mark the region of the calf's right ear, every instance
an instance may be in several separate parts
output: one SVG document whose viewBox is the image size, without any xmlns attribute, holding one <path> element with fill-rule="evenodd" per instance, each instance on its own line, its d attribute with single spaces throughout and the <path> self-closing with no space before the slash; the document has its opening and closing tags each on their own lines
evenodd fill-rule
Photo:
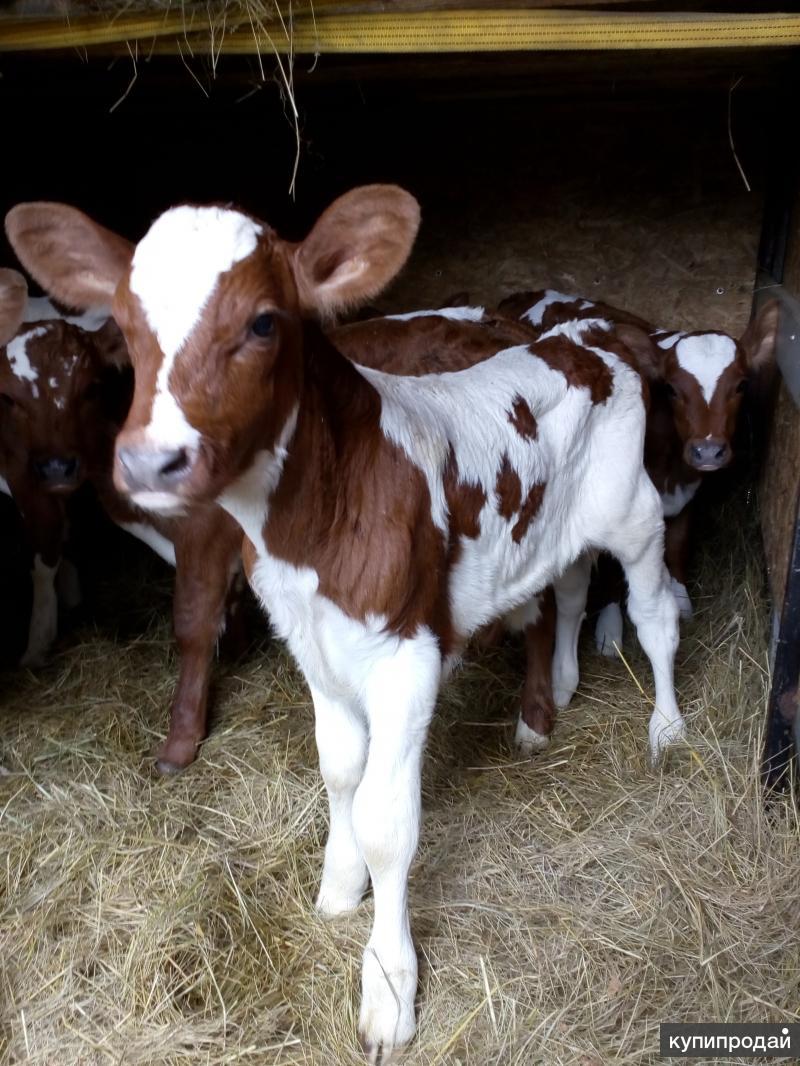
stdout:
<svg viewBox="0 0 800 1066">
<path fill-rule="evenodd" d="M 44 202 L 19 203 L 7 213 L 5 224 L 7 236 L 18 258 L 34 278 L 50 295 L 70 307 L 82 310 L 110 304 L 119 282 L 129 267 L 133 252 L 132 244 L 94 221 L 77 209 L 64 204 Z"/>
<path fill-rule="evenodd" d="M 635 325 L 627 323 L 620 323 L 615 326 L 615 332 L 626 348 L 634 357 L 635 363 L 642 375 L 649 381 L 657 380 L 663 373 L 663 367 L 664 353 L 645 330 Z"/>
<path fill-rule="evenodd" d="M 0 345 L 5 345 L 16 335 L 22 323 L 27 302 L 28 293 L 27 284 L 23 276 L 15 270 L 9 269 L 0 269 Z"/>
<path fill-rule="evenodd" d="M 294 271 L 302 307 L 326 317 L 362 305 L 383 290 L 401 269 L 410 254 L 420 222 L 420 208 L 414 196 L 399 187 L 390 185 L 371 185 L 356 188 L 340 197 L 322 214 L 308 236 L 294 250 Z"/>
</svg>

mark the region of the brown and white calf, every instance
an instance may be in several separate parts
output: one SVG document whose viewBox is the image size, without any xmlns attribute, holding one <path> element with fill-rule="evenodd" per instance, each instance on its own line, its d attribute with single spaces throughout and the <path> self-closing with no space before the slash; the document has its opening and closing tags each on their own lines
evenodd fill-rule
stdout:
<svg viewBox="0 0 800 1066">
<path fill-rule="evenodd" d="M 15 271 L 0 271 L 0 383 L 0 489 L 13 498 L 20 512 L 32 557 L 33 602 L 24 665 L 41 665 L 57 633 L 58 593 L 67 594 L 69 606 L 79 599 L 78 579 L 62 556 L 69 498 L 86 481 L 92 482 L 111 520 L 144 542 L 176 569 L 174 621 L 181 672 L 172 708 L 169 734 L 157 757 L 161 772 L 176 770 L 191 762 L 205 734 L 208 687 L 215 643 L 224 620 L 226 599 L 240 557 L 241 537 L 238 526 L 222 509 L 212 505 L 194 510 L 190 520 L 158 517 L 134 507 L 112 484 L 114 440 L 130 405 L 132 383 L 124 341 L 106 309 L 66 316 L 45 298 L 29 298 L 24 278 Z"/>
<path fill-rule="evenodd" d="M 638 366 L 650 384 L 650 398 L 645 441 L 645 466 L 659 493 L 666 522 L 665 557 L 682 617 L 691 617 L 692 606 L 686 587 L 693 500 L 705 477 L 728 466 L 734 456 L 734 438 L 743 392 L 750 377 L 764 367 L 773 357 L 778 325 L 778 304 L 774 300 L 763 305 L 738 340 L 721 331 L 705 330 L 685 331 L 656 328 L 639 317 L 610 305 L 548 290 L 514 294 L 499 305 L 500 312 L 518 317 L 544 334 L 568 321 L 600 318 L 613 324 L 636 357 Z M 595 638 L 600 652 L 613 656 L 622 642 L 622 612 L 615 598 L 599 613 Z"/>
<path fill-rule="evenodd" d="M 31 555 L 33 595 L 27 642 L 22 661 L 26 665 L 41 665 L 56 635 L 58 606 L 56 587 L 68 606 L 75 606 L 81 597 L 76 574 L 68 560 L 62 560 L 67 501 L 85 480 L 96 455 L 104 450 L 108 461 L 113 449 L 113 436 L 105 410 L 120 375 L 114 368 L 124 344 L 114 323 L 108 324 L 108 313 L 63 317 L 47 299 L 29 299 L 26 282 L 15 270 L 2 270 L 0 278 L 0 490 L 13 498 L 20 512 Z"/>
<path fill-rule="evenodd" d="M 8 224 L 23 262 L 55 296 L 79 307 L 110 300 L 137 372 L 134 402 L 116 448 L 116 481 L 137 505 L 164 515 L 216 500 L 242 525 L 247 576 L 309 682 L 316 716 L 316 738 L 332 816 L 317 906 L 327 915 L 356 907 L 371 876 L 375 921 L 363 959 L 360 1033 L 371 1061 L 384 1060 L 413 1036 L 417 964 L 408 921 L 407 878 L 420 831 L 420 761 L 442 677 L 472 632 L 526 604 L 591 548 L 609 549 L 622 561 L 631 590 L 629 608 L 654 669 L 656 694 L 649 738 L 655 755 L 684 732 L 671 676 L 678 637 L 677 610 L 663 562 L 661 501 L 641 463 L 645 419 L 640 376 L 607 346 L 608 331 L 568 328 L 534 345 L 498 328 L 489 345 L 482 322 L 449 317 L 446 343 L 451 353 L 482 349 L 463 369 L 414 377 L 355 366 L 329 341 L 312 319 L 370 299 L 394 277 L 407 258 L 418 228 L 419 208 L 412 196 L 391 185 L 354 189 L 327 209 L 304 241 L 290 245 L 260 220 L 231 208 L 180 206 L 163 213 L 135 248 L 65 205 L 32 204 L 15 207 Z M 395 321 L 397 344 L 418 348 L 427 316 Z M 459 365 L 453 354 L 441 366 Z"/>
</svg>

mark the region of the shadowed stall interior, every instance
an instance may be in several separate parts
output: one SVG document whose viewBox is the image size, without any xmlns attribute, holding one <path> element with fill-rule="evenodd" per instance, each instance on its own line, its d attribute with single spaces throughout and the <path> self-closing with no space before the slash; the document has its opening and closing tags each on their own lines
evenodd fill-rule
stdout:
<svg viewBox="0 0 800 1066">
<path fill-rule="evenodd" d="M 0 95 L 6 146 L 0 210 L 22 200 L 64 200 L 132 239 L 141 236 L 156 214 L 180 201 L 237 203 L 296 239 L 334 197 L 355 184 L 387 180 L 410 188 L 423 206 L 421 235 L 407 268 L 375 305 L 386 312 L 438 306 L 456 291 L 488 305 L 517 290 L 550 287 L 617 304 L 666 328 L 744 330 L 750 312 L 762 216 L 787 130 L 775 102 L 795 85 L 796 57 L 776 52 L 297 59 L 293 75 L 301 144 L 293 199 L 289 192 L 296 147 L 290 107 L 276 78 L 262 83 L 256 59 L 221 58 L 215 80 L 201 57 L 138 59 L 92 55 L 25 55 L 0 58 Z M 684 629 L 675 678 L 695 749 L 672 756 L 661 777 L 645 766 L 648 671 L 628 626 L 624 662 L 596 657 L 588 629 L 581 646 L 582 684 L 546 752 L 523 761 L 510 745 L 522 677 L 522 649 L 513 641 L 474 654 L 442 697 L 424 777 L 423 841 L 410 883 L 421 976 L 420 1033 L 408 1063 L 560 1063 L 581 1066 L 650 1060 L 660 1020 L 770 1020 L 795 1011 L 800 961 L 796 937 L 787 939 L 800 864 L 788 805 L 765 822 L 757 772 L 767 681 L 768 605 L 758 527 L 753 454 L 763 414 L 745 417 L 739 461 L 705 488 L 689 585 L 697 615 Z M 108 525 L 86 504 L 74 524 L 87 597 L 40 674 L 12 669 L 30 594 L 9 502 L 0 497 L 0 568 L 3 728 L 0 744 L 0 851 L 9 855 L 0 890 L 7 944 L 1 964 L 0 1056 L 40 1063 L 92 1061 L 161 1062 L 347 1063 L 359 1061 L 352 1018 L 339 1008 L 355 1002 L 357 950 L 367 936 L 369 901 L 351 919 L 325 926 L 312 913 L 326 825 L 308 693 L 291 661 L 253 610 L 254 644 L 242 662 L 219 667 L 209 739 L 195 765 L 174 781 L 156 779 L 148 752 L 164 734 L 176 665 L 170 641 L 171 572 L 146 549 Z M 6 244 L 1 265 L 16 265 Z"/>
</svg>

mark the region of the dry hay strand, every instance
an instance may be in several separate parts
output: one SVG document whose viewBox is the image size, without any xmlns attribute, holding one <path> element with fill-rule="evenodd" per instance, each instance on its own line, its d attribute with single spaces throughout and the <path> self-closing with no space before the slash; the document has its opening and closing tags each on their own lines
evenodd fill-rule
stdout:
<svg viewBox="0 0 800 1066">
<path fill-rule="evenodd" d="M 512 643 L 471 658 L 440 698 L 424 773 L 424 813 L 420 851 L 411 875 L 410 906 L 421 966 L 420 1036 L 407 1055 L 408 1064 L 502 1063 L 583 1066 L 656 1061 L 659 1020 L 761 1020 L 797 1018 L 800 948 L 793 931 L 800 864 L 796 812 L 786 798 L 766 810 L 759 786 L 758 761 L 768 680 L 763 582 L 752 503 L 741 489 L 720 513 L 691 588 L 698 614 L 685 631 L 676 671 L 680 700 L 689 720 L 691 741 L 653 772 L 645 760 L 649 706 L 621 662 L 598 658 L 584 637 L 580 694 L 559 720 L 550 750 L 521 760 L 510 744 L 520 682 L 521 650 Z M 20 672 L 7 678 L 0 785 L 2 875 L 0 1033 L 1 1061 L 41 1064 L 357 1063 L 355 1018 L 361 950 L 368 936 L 371 901 L 343 920 L 323 923 L 312 910 L 327 822 L 308 694 L 284 650 L 266 641 L 242 665 L 221 670 L 213 731 L 197 763 L 177 779 L 157 779 L 147 751 L 163 733 L 174 671 L 168 621 L 168 578 L 153 562 L 108 589 L 107 618 L 133 600 L 139 637 L 115 644 L 103 627 L 83 630 L 41 675 Z M 628 633 L 625 655 L 646 693 L 651 689 L 647 664 Z"/>
</svg>

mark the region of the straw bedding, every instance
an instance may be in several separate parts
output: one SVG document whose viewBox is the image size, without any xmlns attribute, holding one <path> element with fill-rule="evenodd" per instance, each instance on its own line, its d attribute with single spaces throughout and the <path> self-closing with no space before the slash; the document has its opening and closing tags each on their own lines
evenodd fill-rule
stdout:
<svg viewBox="0 0 800 1066">
<path fill-rule="evenodd" d="M 581 649 L 582 683 L 572 706 L 561 716 L 549 751 L 520 760 L 510 744 L 520 683 L 521 651 L 513 642 L 472 656 L 441 697 L 424 771 L 424 820 L 409 892 L 412 921 L 420 958 L 420 1036 L 407 1055 L 409 1064 L 534 1064 L 582 1066 L 656 1061 L 659 1020 L 796 1020 L 800 989 L 800 943 L 794 933 L 800 860 L 795 810 L 782 798 L 766 811 L 757 780 L 760 732 L 768 686 L 765 592 L 753 494 L 745 477 L 706 518 L 691 586 L 698 614 L 685 629 L 677 666 L 679 700 L 689 719 L 690 741 L 655 772 L 645 763 L 650 670 L 628 632 L 625 664 L 596 657 L 587 633 Z M 93 621 L 68 633 L 44 672 L 5 674 L 0 764 L 0 1061 L 39 1064 L 320 1064 L 359 1062 L 355 1025 L 360 952 L 369 932 L 370 899 L 351 917 L 324 924 L 312 910 L 327 825 L 307 691 L 286 652 L 262 631 L 245 660 L 219 669 L 212 734 L 195 766 L 174 780 L 156 778 L 148 751 L 164 732 L 175 667 L 169 629 L 170 576 L 158 561 L 120 540 L 99 564 Z M 500 231 L 490 204 L 477 204 L 470 225 L 451 228 L 459 203 L 431 218 L 411 268 L 384 303 L 417 307 L 461 287 L 490 300 L 510 289 L 550 282 L 603 296 L 675 326 L 715 320 L 736 330 L 743 326 L 752 274 L 755 207 L 671 211 L 653 201 L 638 213 L 603 195 L 603 210 L 592 211 L 590 194 L 579 217 L 533 205 L 525 221 Z M 630 278 L 642 256 L 650 269 L 634 294 Z"/>
</svg>

